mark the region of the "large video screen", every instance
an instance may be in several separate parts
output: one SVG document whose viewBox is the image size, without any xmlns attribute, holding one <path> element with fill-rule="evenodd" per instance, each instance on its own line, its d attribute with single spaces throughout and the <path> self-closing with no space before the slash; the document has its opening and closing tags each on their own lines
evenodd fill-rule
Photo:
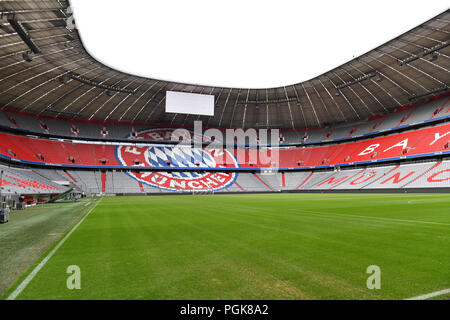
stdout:
<svg viewBox="0 0 450 320">
<path fill-rule="evenodd" d="M 176 113 L 198 115 L 214 116 L 214 95 L 197 94 L 191 93 L 180 92 L 170 91 L 166 91 L 166 112 L 171 113 Z"/>
</svg>

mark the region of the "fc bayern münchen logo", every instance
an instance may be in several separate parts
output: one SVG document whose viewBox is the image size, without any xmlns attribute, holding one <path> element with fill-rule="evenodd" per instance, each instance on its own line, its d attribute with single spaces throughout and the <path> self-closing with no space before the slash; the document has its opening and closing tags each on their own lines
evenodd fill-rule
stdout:
<svg viewBox="0 0 450 320">
<path fill-rule="evenodd" d="M 185 169 L 189 168 L 194 169 L 223 168 L 238 168 L 239 164 L 235 156 L 230 152 L 224 149 L 195 148 L 190 146 L 174 145 L 128 145 L 116 146 L 116 155 L 119 162 L 124 166 L 149 167 L 165 169 Z M 214 191 L 230 187 L 235 181 L 238 174 L 231 172 L 212 172 L 178 171 L 176 172 L 153 171 L 149 172 L 127 172 L 127 174 L 139 182 L 150 186 L 164 190 L 187 192 L 196 191 Z M 152 140 L 169 140 L 174 129 L 168 128 L 162 129 L 151 129 L 140 132 L 135 135 L 137 142 L 141 139 Z M 198 138 L 192 134 L 193 139 Z"/>
</svg>

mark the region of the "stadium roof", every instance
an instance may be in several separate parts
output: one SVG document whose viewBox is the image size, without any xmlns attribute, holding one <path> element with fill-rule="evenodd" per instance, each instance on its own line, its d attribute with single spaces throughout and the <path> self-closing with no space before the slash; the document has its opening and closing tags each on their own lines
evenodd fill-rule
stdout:
<svg viewBox="0 0 450 320">
<path fill-rule="evenodd" d="M 0 107 L 8 109 L 50 116 L 105 121 L 125 121 L 163 123 L 190 126 L 194 120 L 202 120 L 205 126 L 232 127 L 257 127 L 296 128 L 313 127 L 364 120 L 371 116 L 390 112 L 403 105 L 416 104 L 434 95 L 448 90 L 449 81 L 450 51 L 448 46 L 450 14 L 448 10 L 415 28 L 355 59 L 308 81 L 277 88 L 257 89 L 211 87 L 144 78 L 128 74 L 109 68 L 90 56 L 84 48 L 77 31 L 65 22 L 72 15 L 67 9 L 69 5 L 68 1 L 58 0 L 26 1 L 0 1 Z M 216 97 L 214 117 L 165 113 L 165 90 L 212 94 Z"/>
</svg>

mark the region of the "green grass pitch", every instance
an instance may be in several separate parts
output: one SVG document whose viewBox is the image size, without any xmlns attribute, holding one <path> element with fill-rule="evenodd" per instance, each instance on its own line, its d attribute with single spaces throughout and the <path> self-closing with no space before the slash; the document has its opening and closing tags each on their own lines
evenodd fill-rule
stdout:
<svg viewBox="0 0 450 320">
<path fill-rule="evenodd" d="M 446 194 L 253 194 L 225 195 L 189 195 L 130 197 L 106 197 L 100 200 L 92 211 L 35 276 L 17 298 L 22 299 L 402 299 L 450 288 L 450 196 Z M 66 285 L 67 269 L 71 265 L 78 265 L 81 271 L 81 290 L 69 290 Z M 378 265 L 381 271 L 381 289 L 368 290 L 366 268 L 371 265 Z M 49 250 L 3 294 L 5 299 L 47 254 Z"/>
</svg>

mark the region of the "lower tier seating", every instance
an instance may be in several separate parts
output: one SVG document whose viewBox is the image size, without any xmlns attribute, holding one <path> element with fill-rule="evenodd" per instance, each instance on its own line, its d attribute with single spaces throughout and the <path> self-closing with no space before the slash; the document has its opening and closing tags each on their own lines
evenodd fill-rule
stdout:
<svg viewBox="0 0 450 320">
<path fill-rule="evenodd" d="M 66 191 L 67 187 L 59 184 L 54 180 L 50 170 L 42 170 L 39 172 L 29 169 L 22 169 L 12 168 L 0 165 L 0 182 L 1 194 L 6 195 L 13 194 L 17 195 L 40 194 L 58 194 Z M 61 182 L 61 179 L 57 180 Z"/>
<path fill-rule="evenodd" d="M 67 181 L 71 181 L 82 191 L 89 195 L 96 194 L 152 194 L 172 192 L 270 192 L 277 192 L 283 190 L 324 190 L 368 190 L 397 189 L 401 190 L 431 188 L 439 189 L 444 188 L 450 189 L 450 160 L 371 167 L 355 169 L 328 171 L 306 171 L 283 173 L 261 174 L 245 173 L 223 174 L 206 173 L 197 176 L 183 177 L 184 183 L 180 183 L 180 174 L 174 173 L 142 173 L 114 171 L 103 172 L 97 171 L 38 169 L 42 181 L 46 181 L 46 184 L 40 183 L 15 188 L 18 192 L 33 191 L 47 193 L 61 191 L 63 187 L 57 187 L 50 179 L 67 177 Z M 21 176 L 30 179 L 34 176 L 30 170 L 20 170 Z M 8 184 L 2 187 L 12 188 Z M 170 184 L 171 180 L 178 182 Z M 13 173 L 17 176 L 19 171 Z M 10 170 L 7 175 L 12 175 Z"/>
</svg>

